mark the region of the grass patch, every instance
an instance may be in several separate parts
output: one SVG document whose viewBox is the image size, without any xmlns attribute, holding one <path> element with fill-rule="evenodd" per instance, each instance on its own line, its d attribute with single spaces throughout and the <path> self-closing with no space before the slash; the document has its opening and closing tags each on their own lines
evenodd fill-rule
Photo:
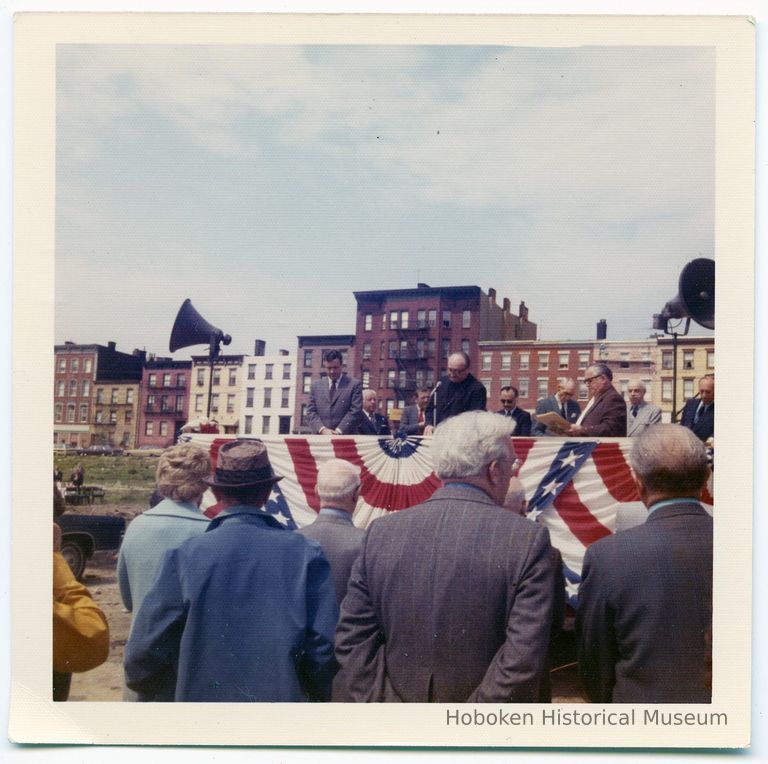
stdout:
<svg viewBox="0 0 768 764">
<path fill-rule="evenodd" d="M 92 455 L 88 456 L 62 455 L 54 453 L 54 469 L 62 469 L 64 483 L 67 483 L 74 468 L 78 463 L 83 466 L 85 474 L 84 485 L 98 485 L 103 487 L 107 493 L 106 500 L 110 503 L 122 504 L 147 503 L 155 485 L 155 473 L 158 462 L 157 457 L 143 456 L 112 456 Z"/>
</svg>

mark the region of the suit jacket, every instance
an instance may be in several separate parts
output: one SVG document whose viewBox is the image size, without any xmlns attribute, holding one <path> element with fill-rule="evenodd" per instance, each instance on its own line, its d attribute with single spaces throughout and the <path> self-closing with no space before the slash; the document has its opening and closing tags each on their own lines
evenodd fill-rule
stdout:
<svg viewBox="0 0 768 764">
<path fill-rule="evenodd" d="M 595 703 L 709 703 L 711 699 L 712 561 L 712 519 L 697 501 L 681 499 L 679 503 L 658 508 L 650 514 L 644 524 L 597 541 L 587 549 L 583 566 L 576 623 L 581 678 L 590 698 Z"/>
<path fill-rule="evenodd" d="M 331 571 L 339 607 L 344 598 L 353 564 L 360 552 L 364 535 L 364 531 L 343 518 L 330 514 L 324 514 L 322 509 L 314 522 L 298 530 L 302 535 L 318 542 L 322 548 L 326 558 L 331 566 Z"/>
<path fill-rule="evenodd" d="M 547 529 L 497 506 L 484 492 L 467 485 L 448 485 L 437 490 L 425 503 L 375 520 L 366 532 L 363 547 L 353 569 L 336 636 L 336 656 L 341 668 L 334 683 L 334 698 L 363 702 L 397 701 L 418 702 L 539 702 L 546 682 L 547 655 L 553 608 L 554 569 Z"/>
<path fill-rule="evenodd" d="M 627 405 L 627 437 L 637 437 L 646 429 L 652 425 L 661 422 L 661 412 L 660 407 L 644 402 L 638 408 L 637 416 L 633 417 L 631 413 L 631 405 Z"/>
<path fill-rule="evenodd" d="M 473 375 L 469 374 L 462 383 L 453 383 L 446 379 L 441 380 L 440 385 L 430 399 L 425 412 L 426 421 L 427 425 L 437 424 L 453 416 L 472 410 L 486 410 L 487 393 L 484 385 L 476 379 Z M 436 417 L 433 413 L 436 407 L 437 412 Z"/>
<path fill-rule="evenodd" d="M 531 434 L 532 421 L 531 416 L 528 412 L 518 407 L 516 407 L 512 413 L 508 415 L 504 409 L 498 411 L 497 413 L 503 416 L 509 416 L 515 420 L 516 425 L 512 436 L 530 436 Z"/>
<path fill-rule="evenodd" d="M 417 405 L 413 404 L 404 408 L 401 419 L 399 430 L 408 435 L 418 435 L 423 434 L 423 429 L 419 425 L 419 410 Z M 425 424 L 430 423 L 425 417 Z"/>
<path fill-rule="evenodd" d="M 614 387 L 612 385 L 598 397 L 581 422 L 587 436 L 602 437 L 626 437 L 627 431 L 627 408 L 623 397 Z"/>
<path fill-rule="evenodd" d="M 714 435 L 714 401 L 710 404 L 708 409 L 700 418 L 698 422 L 694 425 L 695 414 L 700 402 L 700 398 L 696 397 L 687 401 L 684 407 L 681 418 L 681 424 L 691 429 L 703 442 Z"/>
<path fill-rule="evenodd" d="M 560 414 L 560 405 L 555 395 L 539 400 L 536 405 L 535 414 L 541 414 L 550 412 L 554 412 Z M 566 411 L 566 419 L 572 424 L 576 422 L 581 412 L 581 408 L 578 402 L 567 398 L 565 403 Z M 546 435 L 551 436 L 552 434 L 545 425 L 537 421 L 533 424 L 532 431 L 532 435 L 537 436 Z"/>
<path fill-rule="evenodd" d="M 361 382 L 344 374 L 338 379 L 336 393 L 331 401 L 328 378 L 324 377 L 312 383 L 307 409 L 307 419 L 313 433 L 319 433 L 321 428 L 338 429 L 344 434 L 356 434 L 359 423 L 359 415 L 362 409 L 362 386 Z"/>
<path fill-rule="evenodd" d="M 359 422 L 357 432 L 358 434 L 369 435 L 390 436 L 390 431 L 387 418 L 375 411 L 374 416 L 375 424 L 372 424 L 365 411 L 361 411 L 359 415 Z"/>
</svg>

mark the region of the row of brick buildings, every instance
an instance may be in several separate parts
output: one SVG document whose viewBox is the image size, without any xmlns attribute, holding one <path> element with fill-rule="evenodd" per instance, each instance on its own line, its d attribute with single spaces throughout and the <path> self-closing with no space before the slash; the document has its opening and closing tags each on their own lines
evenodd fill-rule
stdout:
<svg viewBox="0 0 768 764">
<path fill-rule="evenodd" d="M 488 388 L 489 408 L 496 409 L 500 387 L 511 384 L 520 390 L 520 405 L 532 411 L 537 400 L 553 393 L 560 379 L 571 377 L 581 382 L 588 365 L 600 359 L 612 366 L 616 387 L 624 393 L 631 379 L 643 379 L 649 392 L 647 398 L 661 406 L 667 420 L 696 392 L 696 381 L 714 370 L 714 337 L 679 337 L 677 395 L 673 402 L 673 339 L 662 336 L 635 341 L 597 340 L 538 341 L 536 324 L 528 321 L 528 309 L 522 301 L 515 315 L 507 298 L 498 306 L 494 289 L 485 292 L 476 286 L 434 288 L 422 283 L 415 289 L 356 292 L 357 311 L 354 335 L 299 335 L 296 349 L 266 356 L 264 342 L 256 340 L 253 355 L 220 355 L 211 369 L 207 355 L 195 355 L 188 361 L 148 356 L 144 351 L 118 352 L 113 342 L 106 346 L 67 344 L 55 346 L 54 415 L 54 445 L 84 446 L 105 443 L 131 448 L 146 446 L 164 447 L 175 441 L 184 422 L 208 416 L 208 409 L 224 433 L 250 435 L 305 432 L 306 408 L 312 381 L 321 375 L 323 357 L 330 348 L 343 351 L 347 371 L 378 392 L 383 413 L 406 404 L 418 387 L 434 385 L 444 371 L 449 353 L 464 349 L 472 359 L 471 371 Z M 581 383 L 579 397 L 586 401 L 586 387 Z"/>
</svg>

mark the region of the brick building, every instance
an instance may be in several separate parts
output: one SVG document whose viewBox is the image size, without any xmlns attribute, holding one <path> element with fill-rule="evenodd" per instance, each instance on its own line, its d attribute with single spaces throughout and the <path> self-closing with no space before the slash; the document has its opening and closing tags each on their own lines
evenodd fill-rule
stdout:
<svg viewBox="0 0 768 764">
<path fill-rule="evenodd" d="M 354 372 L 356 354 L 355 335 L 305 335 L 297 337 L 298 347 L 295 402 L 294 407 L 294 423 L 293 432 L 298 433 L 308 433 L 309 429 L 306 423 L 306 410 L 312 381 L 325 375 L 323 361 L 327 352 L 334 349 L 342 352 L 343 360 L 343 369 L 351 376 L 359 378 Z"/>
<path fill-rule="evenodd" d="M 211 398 L 210 417 L 218 422 L 221 434 L 237 434 L 240 415 L 240 387 L 244 355 L 220 355 L 215 359 L 212 369 L 212 384 L 210 388 Z M 208 416 L 209 381 L 211 378 L 211 368 L 208 355 L 192 356 L 192 363 L 188 415 L 189 421 Z"/>
<path fill-rule="evenodd" d="M 478 349 L 481 342 L 491 340 L 533 340 L 537 335 L 537 325 L 528 320 L 528 309 L 522 301 L 517 315 L 511 312 L 510 301 L 505 298 L 500 306 L 496 302 L 496 291 L 490 288 L 486 294 L 477 286 L 434 287 L 421 283 L 414 289 L 408 289 L 355 292 L 357 311 L 355 343 L 357 349 L 353 375 L 363 380 L 363 385 L 376 390 L 386 411 L 407 404 L 418 387 L 434 385 L 446 369 L 448 354 L 462 350 L 471 357 L 471 372 L 479 377 Z"/>
<path fill-rule="evenodd" d="M 277 355 L 264 355 L 262 344 L 257 343 L 255 356 L 244 356 L 244 372 L 240 392 L 241 403 L 239 432 L 245 435 L 265 435 L 290 434 L 295 413 L 296 377 L 296 357 L 285 350 L 280 350 Z"/>
<path fill-rule="evenodd" d="M 137 447 L 150 446 L 164 448 L 176 442 L 182 427 L 186 421 L 189 404 L 189 386 L 192 361 L 177 361 L 170 358 L 153 358 L 144 365 L 139 395 L 139 412 L 136 443 Z"/>
<path fill-rule="evenodd" d="M 135 350 L 130 354 L 118 351 L 114 342 L 104 345 L 67 343 L 55 346 L 54 391 L 54 445 L 66 445 L 82 447 L 98 444 L 110 444 L 131 448 L 135 443 L 135 431 L 138 406 L 138 389 L 145 357 L 144 351 Z"/>
<path fill-rule="evenodd" d="M 658 352 L 659 356 L 658 371 L 654 388 L 654 402 L 661 407 L 664 420 L 669 422 L 673 411 L 680 411 L 687 400 L 695 396 L 698 391 L 698 381 L 705 375 L 715 373 L 715 337 L 678 336 L 677 383 L 676 397 L 673 402 L 674 359 L 673 338 L 664 336 L 658 338 Z"/>
</svg>

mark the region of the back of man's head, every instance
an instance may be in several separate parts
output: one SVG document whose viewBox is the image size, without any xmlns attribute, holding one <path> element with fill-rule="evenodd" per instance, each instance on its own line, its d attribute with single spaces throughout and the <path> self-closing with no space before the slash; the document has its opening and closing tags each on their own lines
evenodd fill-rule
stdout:
<svg viewBox="0 0 768 764">
<path fill-rule="evenodd" d="M 636 476 L 650 494 L 665 495 L 672 497 L 697 497 L 706 483 L 709 473 L 706 450 L 699 438 L 688 428 L 672 424 L 657 424 L 648 428 L 635 440 L 630 456 L 630 464 Z"/>
<path fill-rule="evenodd" d="M 432 439 L 431 452 L 434 472 L 442 480 L 474 477 L 481 475 L 491 462 L 508 457 L 510 440 L 514 424 L 509 418 L 485 411 L 471 411 L 450 418 L 442 422 L 436 429 Z"/>
<path fill-rule="evenodd" d="M 331 459 L 322 463 L 318 469 L 318 476 L 316 486 L 316 492 L 320 500 L 321 507 L 334 507 L 343 509 L 354 508 L 357 492 L 361 484 L 359 468 L 349 462 L 339 459 Z"/>
</svg>

